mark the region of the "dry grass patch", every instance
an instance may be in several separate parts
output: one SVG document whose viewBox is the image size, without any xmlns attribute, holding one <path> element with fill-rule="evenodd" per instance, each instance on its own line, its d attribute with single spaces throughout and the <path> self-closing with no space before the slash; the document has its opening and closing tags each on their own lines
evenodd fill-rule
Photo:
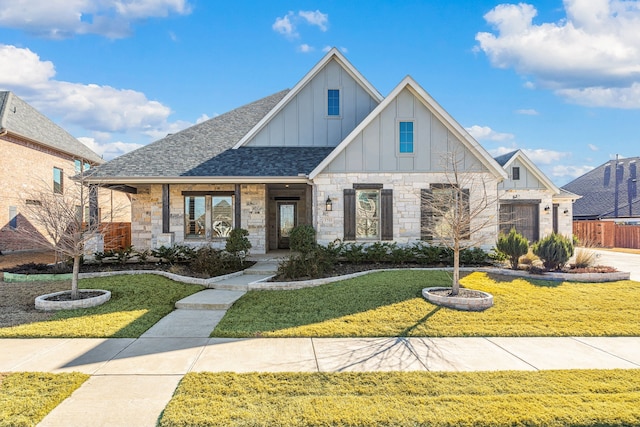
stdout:
<svg viewBox="0 0 640 427">
<path fill-rule="evenodd" d="M 226 337 L 366 337 L 401 336 L 640 336 L 640 305 L 636 304 L 640 297 L 640 282 L 622 281 L 610 283 L 564 283 L 508 277 L 492 276 L 485 273 L 472 273 L 462 279 L 462 286 L 491 293 L 494 297 L 494 307 L 482 312 L 464 312 L 438 307 L 427 302 L 421 295 L 421 289 L 428 286 L 447 286 L 451 283 L 447 274 L 440 271 L 395 271 L 378 273 L 314 288 L 289 291 L 254 291 L 247 294 L 234 304 L 213 332 L 211 336 Z"/>
<path fill-rule="evenodd" d="M 155 275 L 124 275 L 80 280 L 80 288 L 108 289 L 112 294 L 111 300 L 100 306 L 86 309 L 64 310 L 53 313 L 41 313 L 34 309 L 34 296 L 70 288 L 64 281 L 46 284 L 20 283 L 16 284 L 0 283 L 0 304 L 8 304 L 8 317 L 0 316 L 0 337 L 6 338 L 61 337 L 85 338 L 92 337 L 105 337 L 136 338 L 173 310 L 176 301 L 203 289 L 202 286 L 183 284 Z M 18 294 L 19 288 L 24 291 L 20 297 L 14 296 L 15 302 L 3 301 L 3 296 L 11 297 L 11 289 L 15 290 L 14 295 Z M 21 299 L 22 303 L 18 304 L 17 299 Z"/>
<path fill-rule="evenodd" d="M 70 395 L 88 379 L 89 375 L 78 373 L 66 373 L 62 374 L 40 373 L 20 373 L 0 374 L 0 427 L 23 427 L 34 426 L 40 421 L 54 408 Z"/>
<path fill-rule="evenodd" d="M 161 427 L 212 426 L 486 426 L 511 425 L 580 426 L 623 426 L 640 424 L 640 391 L 639 370 L 579 370 L 575 371 L 440 373 L 418 372 L 376 373 L 280 373 L 276 374 L 190 373 L 185 376 L 159 422 Z"/>
</svg>

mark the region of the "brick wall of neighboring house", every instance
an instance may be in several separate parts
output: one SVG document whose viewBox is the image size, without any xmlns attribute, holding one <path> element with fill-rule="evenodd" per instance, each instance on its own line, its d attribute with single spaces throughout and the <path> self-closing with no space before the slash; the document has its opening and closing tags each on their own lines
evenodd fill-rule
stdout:
<svg viewBox="0 0 640 427">
<path fill-rule="evenodd" d="M 2 155 L 0 159 L 0 251 L 31 250 L 41 248 L 15 231 L 14 226 L 38 229 L 29 218 L 24 205 L 37 198 L 37 193 L 44 191 L 53 191 L 53 167 L 63 170 L 63 186 L 66 191 L 76 188 L 70 178 L 75 174 L 75 165 L 73 157 L 9 135 L 0 136 L 0 151 Z M 98 196 L 102 215 L 111 218 L 111 206 L 123 206 L 114 217 L 115 222 L 130 222 L 130 204 L 127 194 L 101 189 Z M 17 218 L 12 221 L 13 215 Z"/>
</svg>

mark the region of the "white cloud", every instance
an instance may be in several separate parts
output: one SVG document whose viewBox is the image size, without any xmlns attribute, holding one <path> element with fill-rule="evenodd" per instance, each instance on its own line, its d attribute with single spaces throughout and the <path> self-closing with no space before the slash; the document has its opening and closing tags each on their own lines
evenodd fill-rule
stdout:
<svg viewBox="0 0 640 427">
<path fill-rule="evenodd" d="M 487 55 L 494 66 L 502 68 L 513 68 L 519 73 L 533 78 L 540 86 L 554 90 L 559 95 L 571 101 L 585 105 L 622 108 L 640 108 L 640 48 L 640 31 L 640 2 L 624 0 L 564 0 L 566 18 L 555 22 L 534 24 L 533 19 L 538 14 L 534 6 L 522 3 L 498 5 L 484 16 L 485 20 L 495 28 L 497 33 L 481 32 L 475 35 L 480 47 Z"/>
<path fill-rule="evenodd" d="M 52 38 L 64 38 L 79 34 L 98 34 L 111 38 L 123 38 L 131 33 L 131 24 L 137 21 L 155 17 L 165 17 L 174 13 L 183 15 L 191 13 L 191 7 L 185 0 L 31 0 L 0 0 L 0 27 L 19 29 L 35 35 Z"/>
<path fill-rule="evenodd" d="M 594 167 L 585 165 L 581 166 L 557 165 L 552 167 L 551 173 L 553 177 L 560 178 L 569 178 L 573 179 L 581 176 L 590 171 L 594 169 Z"/>
<path fill-rule="evenodd" d="M 515 114 L 526 115 L 533 115 L 531 116 L 539 115 L 539 113 L 537 110 L 533 109 L 519 109 L 515 111 L 517 113 Z"/>
<path fill-rule="evenodd" d="M 490 128 L 491 127 L 474 125 L 465 129 L 476 139 L 479 140 L 503 141 L 508 140 L 512 140 L 514 137 L 514 135 L 509 133 L 503 133 L 497 132 Z"/>
<path fill-rule="evenodd" d="M 136 91 L 92 84 L 75 83 L 56 80 L 54 64 L 49 61 L 42 61 L 37 54 L 30 50 L 0 44 L 0 89 L 11 90 L 45 115 L 59 119 L 65 127 L 71 125 L 84 129 L 101 140 L 109 137 L 112 132 L 146 135 L 155 138 L 184 128 L 192 124 L 184 121 L 169 122 L 170 108 L 157 101 L 149 100 L 144 93 Z"/>
<path fill-rule="evenodd" d="M 80 137 L 77 139 L 106 160 L 110 160 L 116 157 L 141 147 L 141 144 L 131 143 L 127 143 L 119 141 L 111 142 L 98 142 L 95 138 L 87 137 Z"/>
<path fill-rule="evenodd" d="M 588 148 L 592 151 L 598 151 L 599 149 L 599 147 L 598 147 L 593 144 L 588 144 Z"/>
<path fill-rule="evenodd" d="M 313 47 L 307 44 L 301 44 L 299 47 L 299 51 L 305 53 L 311 52 L 315 49 Z"/>
<path fill-rule="evenodd" d="M 322 32 L 326 32 L 328 28 L 328 14 L 323 13 L 318 10 L 314 11 L 301 11 L 296 12 L 290 11 L 283 17 L 277 17 L 275 21 L 272 25 L 272 29 L 276 32 L 288 38 L 293 39 L 299 38 L 298 26 L 301 24 L 305 24 L 318 27 Z M 303 52 L 308 52 L 302 49 L 302 46 L 309 46 L 307 45 L 302 45 L 298 49 Z"/>
<path fill-rule="evenodd" d="M 567 157 L 570 157 L 570 153 L 551 150 L 545 149 L 523 149 L 524 154 L 534 163 L 537 165 L 546 164 L 551 164 L 559 161 Z"/>
<path fill-rule="evenodd" d="M 212 118 L 207 115 L 208 114 L 203 113 L 200 117 L 197 118 L 195 123 L 198 124 L 206 121 Z"/>
<path fill-rule="evenodd" d="M 300 35 L 296 31 L 294 25 L 291 21 L 291 18 L 294 17 L 293 11 L 288 13 L 288 14 L 281 18 L 277 18 L 272 26 L 272 29 L 277 32 L 288 37 L 297 37 Z"/>
<path fill-rule="evenodd" d="M 318 10 L 314 11 L 299 11 L 298 15 L 304 19 L 308 24 L 317 26 L 323 33 L 327 31 L 328 18 L 328 14 L 323 13 Z"/>
</svg>

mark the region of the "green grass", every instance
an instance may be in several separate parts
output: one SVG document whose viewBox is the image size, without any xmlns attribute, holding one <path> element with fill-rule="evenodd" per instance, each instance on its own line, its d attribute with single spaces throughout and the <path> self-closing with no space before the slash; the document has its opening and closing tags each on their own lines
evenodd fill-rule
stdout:
<svg viewBox="0 0 640 427">
<path fill-rule="evenodd" d="M 640 336 L 640 282 L 626 281 L 598 284 L 592 283 L 563 283 L 472 273 L 463 278 L 462 283 L 466 287 L 492 293 L 495 306 L 483 312 L 464 312 L 439 307 L 427 302 L 421 295 L 422 288 L 430 286 L 449 286 L 450 280 L 446 272 L 438 271 L 399 271 L 372 274 L 344 281 L 306 289 L 286 291 L 251 291 L 236 302 L 212 333 L 215 337 L 367 337 L 390 336 Z"/>
<path fill-rule="evenodd" d="M 12 373 L 0 376 L 0 427 L 23 427 L 34 426 L 44 418 L 48 413 L 65 399 L 85 381 L 90 376 L 79 373 L 69 373 L 57 374 L 33 372 L 29 373 Z"/>
<path fill-rule="evenodd" d="M 10 327 L 0 328 L 0 337 L 6 338 L 27 337 L 69 337 L 76 338 L 103 337 L 136 338 L 173 310 L 176 301 L 203 289 L 201 286 L 178 283 L 156 275 L 128 275 L 80 280 L 79 288 L 105 289 L 112 292 L 111 300 L 101 306 L 85 309 L 59 311 L 50 320 Z"/>
<path fill-rule="evenodd" d="M 572 371 L 443 373 L 417 372 L 375 373 L 279 373 L 275 374 L 191 373 L 184 377 L 162 416 L 159 425 L 163 427 L 210 426 L 471 426 L 526 425 L 565 426 L 627 426 L 640 424 L 640 370 L 576 370 Z"/>
</svg>

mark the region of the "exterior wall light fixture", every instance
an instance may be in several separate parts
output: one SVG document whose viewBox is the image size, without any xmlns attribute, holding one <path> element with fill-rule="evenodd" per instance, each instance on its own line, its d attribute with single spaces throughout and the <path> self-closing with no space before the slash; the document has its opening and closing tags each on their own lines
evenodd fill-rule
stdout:
<svg viewBox="0 0 640 427">
<path fill-rule="evenodd" d="M 549 205 L 546 205 L 544 209 L 546 213 L 547 212 L 551 210 L 550 209 Z"/>
<path fill-rule="evenodd" d="M 328 211 L 332 211 L 332 201 L 329 196 L 327 199 L 325 203 L 325 210 Z"/>
</svg>

